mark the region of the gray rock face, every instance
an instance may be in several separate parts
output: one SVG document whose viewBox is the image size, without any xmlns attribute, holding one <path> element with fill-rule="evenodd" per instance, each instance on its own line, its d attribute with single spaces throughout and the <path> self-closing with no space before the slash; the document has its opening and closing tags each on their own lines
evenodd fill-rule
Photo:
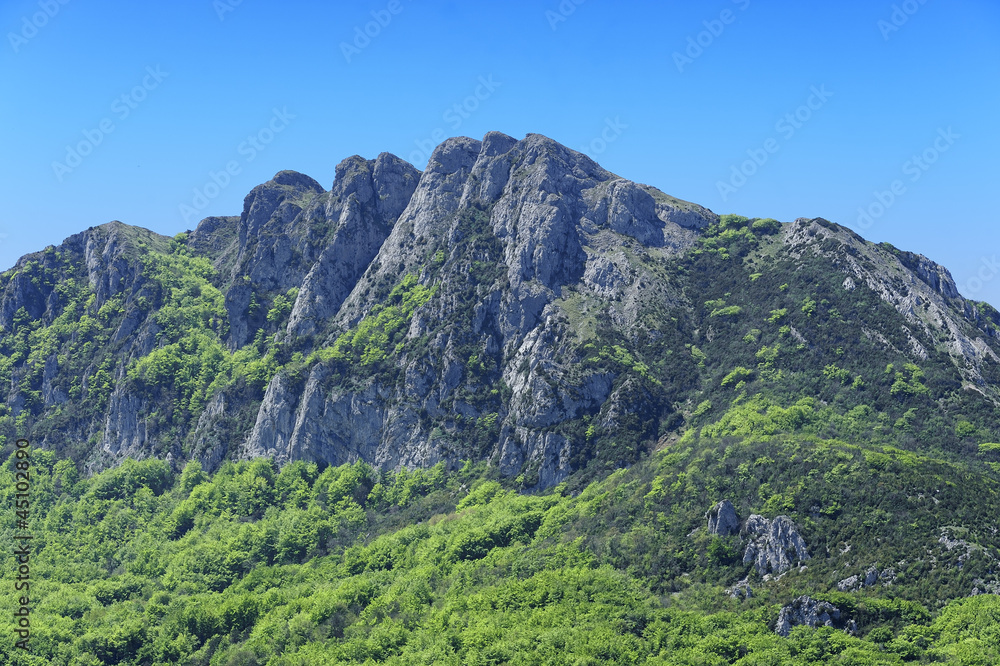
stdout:
<svg viewBox="0 0 1000 666">
<path fill-rule="evenodd" d="M 338 165 L 336 178 L 323 212 L 323 219 L 328 220 L 327 244 L 305 278 L 293 307 L 287 329 L 290 338 L 317 333 L 336 312 L 368 267 L 411 197 L 419 179 L 419 173 L 414 167 L 387 153 L 382 153 L 374 162 L 353 158 Z"/>
<path fill-rule="evenodd" d="M 770 573 L 779 575 L 790 569 L 794 563 L 805 561 L 810 559 L 805 542 L 799 534 L 795 525 L 787 516 L 778 516 L 772 521 L 755 514 L 748 519 L 745 528 L 749 541 L 744 554 L 743 563 L 753 565 L 761 576 Z"/>
<path fill-rule="evenodd" d="M 299 289 L 286 330 L 288 339 L 321 333 L 374 258 L 404 208 L 408 205 L 420 177 L 420 171 L 396 157 L 385 152 L 373 161 L 354 156 L 339 163 L 332 189 L 327 193 L 313 178 L 291 171 L 281 171 L 271 180 L 253 189 L 245 199 L 243 212 L 235 226 L 229 218 L 208 218 L 192 236 L 191 243 L 198 248 L 219 248 L 214 236 L 232 237 L 232 247 L 222 253 L 217 265 L 231 274 L 224 298 L 229 321 L 229 348 L 242 348 L 264 324 L 267 308 L 250 306 L 255 299 L 259 304 L 271 292 L 283 293 L 293 286 Z"/>
<path fill-rule="evenodd" d="M 270 384 L 253 429 L 238 455 L 242 458 L 265 456 L 274 458 L 280 463 L 299 459 L 336 465 L 363 460 L 377 467 L 394 469 L 433 465 L 444 457 L 438 446 L 430 441 L 415 449 L 410 443 L 419 432 L 417 417 L 408 406 L 389 407 L 389 394 L 374 382 L 361 392 L 325 391 L 324 382 L 330 372 L 321 363 L 313 369 L 301 393 L 292 390 L 286 377 L 278 375 Z"/>
<path fill-rule="evenodd" d="M 835 606 L 827 602 L 815 600 L 808 596 L 800 596 L 787 606 L 781 609 L 775 628 L 777 634 L 784 637 L 788 637 L 795 626 L 808 626 L 814 628 L 821 626 L 825 626 L 841 628 L 846 627 L 851 634 L 856 628 L 853 621 L 845 622 L 839 609 Z"/>
<path fill-rule="evenodd" d="M 652 196 L 635 183 L 624 181 L 617 181 L 612 183 L 608 189 L 608 210 L 607 225 L 614 231 L 635 238 L 645 245 L 652 246 L 661 246 L 664 242 L 664 222 L 657 217 L 655 202 Z"/>
<path fill-rule="evenodd" d="M 385 462 L 385 451 L 380 451 L 379 444 L 393 433 L 385 432 L 386 414 L 379 398 L 379 390 L 374 385 L 362 393 L 346 394 L 334 392 L 327 397 L 321 386 L 326 372 L 322 366 L 317 366 L 310 375 L 296 412 L 288 448 L 288 456 L 292 458 L 343 464 L 361 459 L 374 463 L 381 458 Z"/>
<path fill-rule="evenodd" d="M 143 416 L 149 413 L 146 401 L 136 394 L 119 390 L 112 393 L 108 413 L 105 420 L 103 437 L 100 443 L 101 452 L 112 460 L 119 461 L 127 457 L 139 459 L 149 457 L 147 424 Z"/>
<path fill-rule="evenodd" d="M 53 382 L 59 370 L 57 356 L 54 354 L 49 356 L 46 360 L 43 373 L 42 386 L 42 397 L 44 405 L 47 407 L 51 405 L 62 404 L 68 401 L 68 396 L 65 392 L 54 387 Z"/>
<path fill-rule="evenodd" d="M 298 402 L 298 396 L 290 390 L 288 379 L 283 374 L 277 374 L 268 386 L 253 429 L 243 449 L 243 455 L 248 458 L 265 456 L 274 458 L 281 463 L 287 461 L 289 447 L 294 421 L 294 411 Z"/>
<path fill-rule="evenodd" d="M 708 523 L 708 534 L 724 537 L 734 535 L 739 533 L 740 524 L 736 513 L 735 508 L 729 500 L 723 500 L 711 508 L 706 515 Z"/>
<path fill-rule="evenodd" d="M 262 322 L 263 318 L 259 316 L 253 317 L 249 311 L 251 300 L 254 296 L 252 286 L 248 283 L 234 284 L 226 293 L 224 303 L 230 323 L 229 333 L 232 347 L 238 348 L 246 344 L 251 338 L 251 331 L 257 328 Z"/>
<path fill-rule="evenodd" d="M 219 428 L 219 422 L 225 417 L 227 410 L 226 394 L 220 391 L 207 404 L 198 421 L 191 438 L 193 445 L 193 451 L 204 469 L 215 470 L 228 452 L 228 438 L 224 428 Z"/>
<path fill-rule="evenodd" d="M 287 340 L 324 334 L 329 345 L 339 331 L 351 329 L 379 303 L 379 294 L 406 274 L 426 276 L 429 256 L 444 257 L 436 282 L 448 296 L 433 300 L 415 312 L 405 339 L 430 339 L 426 354 L 399 359 L 403 385 L 390 386 L 374 382 L 331 391 L 317 366 L 301 391 L 289 389 L 285 380 L 275 376 L 268 388 L 255 427 L 239 450 L 242 456 L 271 455 L 280 460 L 303 458 L 337 463 L 360 459 L 384 466 L 426 466 L 448 457 L 443 439 L 435 439 L 426 419 L 442 421 L 444 434 L 455 434 L 454 418 L 476 423 L 492 418 L 497 437 L 485 455 L 496 460 L 505 475 L 529 469 L 540 488 L 556 484 L 570 474 L 573 447 L 559 425 L 599 410 L 601 427 L 611 431 L 653 406 L 648 391 L 632 379 L 616 387 L 613 373 L 574 373 L 573 366 L 581 360 L 569 345 L 573 332 L 558 301 L 567 287 L 583 284 L 589 298 L 622 300 L 615 315 L 626 325 L 638 316 L 637 283 L 643 279 L 621 252 L 622 242 L 655 249 L 666 257 L 693 244 L 695 233 L 666 218 L 670 215 L 702 216 L 705 225 L 717 218 L 710 211 L 674 200 L 654 189 L 617 178 L 584 156 L 538 134 L 519 141 L 494 131 L 479 141 L 467 138 L 448 139 L 435 150 L 423 175 L 388 154 L 371 163 L 355 157 L 340 164 L 333 189 L 303 206 L 302 218 L 318 214 L 318 202 L 326 201 L 321 217 L 329 221 L 325 247 L 304 279 L 288 323 Z M 509 399 L 492 407 L 477 406 L 462 396 L 484 390 L 469 377 L 467 352 L 457 355 L 461 345 L 474 345 L 493 371 L 492 383 L 510 388 Z M 478 284 L 470 317 L 456 295 L 474 262 L 505 267 L 494 284 Z M 249 222 L 281 207 L 265 187 L 244 214 Z M 485 240 L 475 257 L 458 254 L 471 235 Z M 245 330 L 232 323 L 233 340 L 248 339 L 254 327 L 251 321 Z M 246 299 L 235 285 L 228 296 L 240 311 Z M 274 211 L 259 233 L 277 225 Z M 443 322 L 468 321 L 461 328 Z"/>
<path fill-rule="evenodd" d="M 272 180 L 256 187 L 245 197 L 243 210 L 238 227 L 239 249 L 238 262 L 246 256 L 253 249 L 260 232 L 276 215 L 279 219 L 287 216 L 297 200 L 304 196 L 319 194 L 324 191 L 321 185 L 307 176 L 290 171 L 281 171 Z M 287 204 L 284 210 L 280 210 L 283 204 Z"/>
<path fill-rule="evenodd" d="M 853 575 L 838 582 L 837 587 L 838 591 L 844 592 L 854 590 L 859 587 L 859 575 Z"/>
</svg>

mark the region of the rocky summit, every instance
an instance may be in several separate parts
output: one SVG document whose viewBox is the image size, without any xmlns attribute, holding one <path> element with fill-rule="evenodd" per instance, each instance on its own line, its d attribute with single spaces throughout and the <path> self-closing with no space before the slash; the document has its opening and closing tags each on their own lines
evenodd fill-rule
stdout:
<svg viewBox="0 0 1000 666">
<path fill-rule="evenodd" d="M 64 453 L 94 472 L 129 458 L 165 457 L 178 469 L 190 459 L 213 471 L 226 459 L 270 458 L 335 465 L 360 460 L 384 470 L 485 460 L 526 488 L 548 488 L 585 469 L 591 477 L 630 464 L 698 427 L 737 432 L 737 423 L 716 420 L 730 404 L 755 404 L 758 412 L 808 396 L 807 410 L 826 408 L 856 416 L 902 448 L 915 448 L 925 430 L 937 432 L 936 448 L 976 455 L 970 433 L 989 430 L 1000 394 L 1000 316 L 990 305 L 964 300 L 947 270 L 924 257 L 870 242 L 821 218 L 787 223 L 723 215 L 610 173 L 589 158 L 539 134 L 519 140 L 493 131 L 482 139 L 451 138 L 436 148 L 424 172 L 390 154 L 341 161 L 330 190 L 308 176 L 285 170 L 248 193 L 240 216 L 209 218 L 173 239 L 115 221 L 89 229 L 23 259 L 0 277 L 0 377 L 8 397 L 0 428 L 9 448 L 15 435 L 30 432 L 37 445 Z"/>
</svg>

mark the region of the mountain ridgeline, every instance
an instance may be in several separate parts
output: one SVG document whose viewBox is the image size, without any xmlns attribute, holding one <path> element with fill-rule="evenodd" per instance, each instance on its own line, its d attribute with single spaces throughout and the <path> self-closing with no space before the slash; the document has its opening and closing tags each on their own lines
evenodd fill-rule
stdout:
<svg viewBox="0 0 1000 666">
<path fill-rule="evenodd" d="M 459 468 L 463 461 L 488 462 L 520 489 L 545 489 L 572 478 L 581 484 L 694 437 L 741 438 L 800 433 L 969 461 L 995 475 L 1000 401 L 1000 316 L 991 306 L 962 298 L 947 270 L 922 256 L 867 242 L 847 229 L 818 218 L 784 223 L 716 213 L 608 172 L 587 157 L 538 134 L 520 140 L 492 132 L 481 140 L 451 138 L 435 150 L 424 173 L 389 153 L 340 162 L 330 191 L 305 175 L 286 170 L 249 192 L 241 216 L 209 218 L 172 238 L 118 222 L 97 226 L 28 256 L 0 276 L 0 384 L 6 394 L 0 425 L 5 456 L 21 435 L 94 473 L 129 458 L 166 458 L 177 472 L 191 459 L 213 472 L 225 461 L 260 457 L 333 465 L 363 461 L 378 469 Z"/>
</svg>

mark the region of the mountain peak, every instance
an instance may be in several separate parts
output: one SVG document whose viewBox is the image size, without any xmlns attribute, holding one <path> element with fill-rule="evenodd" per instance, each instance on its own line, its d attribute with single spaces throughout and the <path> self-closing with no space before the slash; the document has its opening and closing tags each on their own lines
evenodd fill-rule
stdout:
<svg viewBox="0 0 1000 666">
<path fill-rule="evenodd" d="M 490 131 L 483 137 L 481 151 L 484 156 L 491 157 L 508 152 L 518 141 L 514 138 L 499 131 Z"/>
<path fill-rule="evenodd" d="M 478 156 L 482 145 L 480 141 L 467 137 L 462 136 L 447 139 L 436 147 L 432 153 L 427 166 L 427 171 L 433 173 L 452 174 L 463 168 L 471 168 Z"/>
<path fill-rule="evenodd" d="M 359 155 L 355 154 L 342 160 L 335 168 L 334 186 L 330 189 L 336 188 L 338 184 L 348 180 L 354 175 L 369 172 L 371 167 L 371 160 L 368 160 Z"/>
<path fill-rule="evenodd" d="M 282 170 L 276 174 L 270 182 L 283 186 L 292 187 L 300 191 L 308 191 L 321 193 L 325 191 L 317 181 L 308 176 L 292 170 Z"/>
</svg>

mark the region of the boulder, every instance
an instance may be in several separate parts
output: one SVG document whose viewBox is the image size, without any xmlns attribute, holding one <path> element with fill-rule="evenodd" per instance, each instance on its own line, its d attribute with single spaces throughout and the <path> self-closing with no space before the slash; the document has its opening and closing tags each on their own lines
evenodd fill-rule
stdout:
<svg viewBox="0 0 1000 666">
<path fill-rule="evenodd" d="M 815 600 L 808 596 L 803 595 L 797 598 L 790 604 L 781 609 L 774 631 L 780 636 L 788 637 L 794 627 L 803 625 L 811 627 L 825 626 L 843 628 L 853 634 L 856 630 L 856 625 L 853 620 L 845 621 L 840 610 L 835 606 L 827 602 Z"/>
<path fill-rule="evenodd" d="M 735 535 L 739 533 L 739 520 L 733 505 L 729 500 L 723 500 L 715 505 L 707 512 L 706 517 L 708 524 L 708 534 L 724 537 Z"/>
</svg>

